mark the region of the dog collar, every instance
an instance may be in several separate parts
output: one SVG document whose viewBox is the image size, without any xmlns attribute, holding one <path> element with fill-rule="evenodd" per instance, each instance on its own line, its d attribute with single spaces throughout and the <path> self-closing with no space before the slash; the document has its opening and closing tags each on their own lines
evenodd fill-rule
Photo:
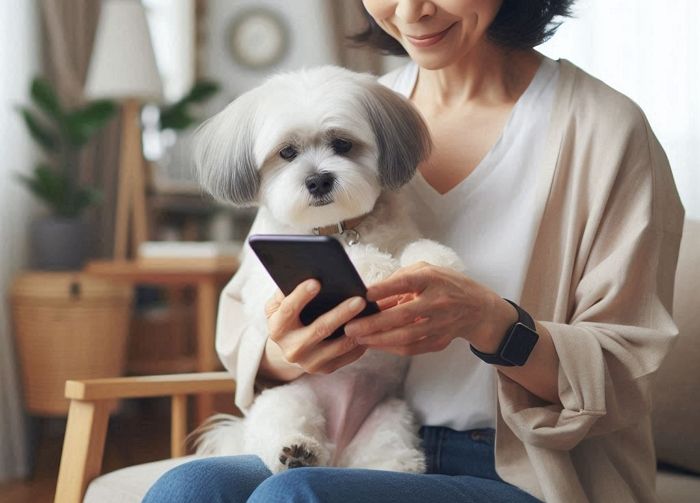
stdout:
<svg viewBox="0 0 700 503">
<path fill-rule="evenodd" d="M 328 236 L 335 235 L 340 235 L 344 237 L 348 245 L 352 246 L 359 243 L 360 235 L 356 228 L 364 219 L 366 215 L 361 215 L 361 216 L 339 222 L 339 223 L 322 227 L 317 227 L 313 228 L 313 234 L 316 235 Z"/>
</svg>

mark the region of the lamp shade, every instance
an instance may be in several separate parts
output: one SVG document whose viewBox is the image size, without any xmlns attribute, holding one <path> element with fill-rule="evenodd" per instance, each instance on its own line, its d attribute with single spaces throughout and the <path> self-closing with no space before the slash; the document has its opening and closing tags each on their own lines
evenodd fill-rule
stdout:
<svg viewBox="0 0 700 503">
<path fill-rule="evenodd" d="M 156 63 L 155 55 L 148 27 L 144 8 L 139 0 L 104 0 L 102 6 L 87 78 L 85 93 L 86 97 L 91 98 L 158 100 L 162 99 L 162 84 Z"/>
</svg>

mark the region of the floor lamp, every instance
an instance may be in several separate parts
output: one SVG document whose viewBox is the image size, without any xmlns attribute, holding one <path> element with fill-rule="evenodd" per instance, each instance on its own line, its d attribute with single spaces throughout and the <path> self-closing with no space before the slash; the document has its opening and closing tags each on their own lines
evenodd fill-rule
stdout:
<svg viewBox="0 0 700 503">
<path fill-rule="evenodd" d="M 146 202 L 145 164 L 142 152 L 141 131 L 139 116 L 142 103 L 148 100 L 159 101 L 162 97 L 162 84 L 157 68 L 144 8 L 139 0 L 104 0 L 102 6 L 86 83 L 85 94 L 88 99 L 107 98 L 118 100 L 122 103 L 122 124 L 114 244 L 114 260 L 126 260 L 129 256 L 128 242 L 131 242 L 131 256 L 135 257 L 140 244 L 148 239 L 148 232 Z"/>
</svg>

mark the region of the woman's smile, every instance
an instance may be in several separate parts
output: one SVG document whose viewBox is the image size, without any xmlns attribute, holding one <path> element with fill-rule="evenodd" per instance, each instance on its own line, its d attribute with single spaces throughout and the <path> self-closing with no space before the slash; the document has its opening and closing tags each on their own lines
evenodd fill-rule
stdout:
<svg viewBox="0 0 700 503">
<path fill-rule="evenodd" d="M 426 35 L 408 35 L 404 34 L 404 36 L 410 43 L 416 47 L 420 48 L 424 48 L 428 47 L 433 46 L 440 42 L 457 23 L 454 22 L 444 30 L 440 32 L 435 33 Z"/>
</svg>

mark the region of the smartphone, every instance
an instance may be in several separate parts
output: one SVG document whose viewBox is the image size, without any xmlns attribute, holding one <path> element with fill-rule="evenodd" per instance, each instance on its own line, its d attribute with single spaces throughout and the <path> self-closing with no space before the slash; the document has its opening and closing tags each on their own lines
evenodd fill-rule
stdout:
<svg viewBox="0 0 700 503">
<path fill-rule="evenodd" d="M 335 307 L 350 297 L 359 296 L 365 298 L 367 290 L 357 271 L 340 243 L 336 240 L 328 236 L 294 235 L 265 235 L 259 234 L 250 236 L 248 240 L 250 246 L 280 289 L 285 295 L 289 295 L 301 282 L 312 278 L 320 281 L 321 291 L 305 306 L 300 315 L 300 321 L 305 325 L 309 325 L 319 316 Z M 376 302 L 367 302 L 366 307 L 357 317 L 365 316 L 379 312 Z M 339 327 L 328 339 L 342 336 L 344 327 Z"/>
</svg>

